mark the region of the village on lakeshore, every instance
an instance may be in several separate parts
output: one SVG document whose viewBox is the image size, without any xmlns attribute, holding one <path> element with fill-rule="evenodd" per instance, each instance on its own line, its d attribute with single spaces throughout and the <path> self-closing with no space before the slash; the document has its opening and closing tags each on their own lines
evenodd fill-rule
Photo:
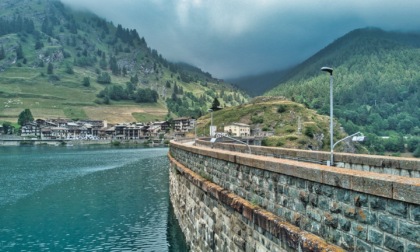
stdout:
<svg viewBox="0 0 420 252">
<path fill-rule="evenodd" d="M 187 117 L 182 117 L 167 121 L 159 121 L 143 123 L 139 122 L 111 124 L 104 120 L 80 120 L 76 121 L 69 119 L 37 119 L 22 125 L 18 133 L 14 132 L 13 128 L 8 132 L 6 132 L 0 124 L 0 137 L 4 139 L 9 135 L 20 135 L 22 140 L 87 140 L 91 141 L 100 140 L 143 140 L 154 139 L 159 140 L 180 138 L 195 134 L 196 126 L 196 119 Z M 224 126 L 223 132 L 214 132 L 214 134 L 229 135 L 236 137 L 245 137 L 250 136 L 250 125 L 239 123 L 232 123 Z"/>
</svg>

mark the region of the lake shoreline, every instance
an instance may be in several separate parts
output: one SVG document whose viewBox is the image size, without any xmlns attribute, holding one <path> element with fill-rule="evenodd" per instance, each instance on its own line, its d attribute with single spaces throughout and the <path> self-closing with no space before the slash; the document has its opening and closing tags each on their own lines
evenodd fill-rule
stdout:
<svg viewBox="0 0 420 252">
<path fill-rule="evenodd" d="M 112 140 L 108 139 L 104 140 L 41 140 L 35 139 L 37 140 L 29 139 L 0 139 L 0 147 L 15 146 L 74 146 L 97 145 L 122 146 L 135 146 L 158 147 L 163 147 L 168 146 L 168 144 L 162 143 L 157 143 L 152 141 L 146 140 Z"/>
</svg>

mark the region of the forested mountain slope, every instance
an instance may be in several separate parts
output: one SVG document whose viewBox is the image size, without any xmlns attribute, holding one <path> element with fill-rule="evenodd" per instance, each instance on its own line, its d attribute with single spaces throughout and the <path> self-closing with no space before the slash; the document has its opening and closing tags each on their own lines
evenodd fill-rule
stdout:
<svg viewBox="0 0 420 252">
<path fill-rule="evenodd" d="M 266 95 L 281 95 L 317 110 L 324 114 L 329 114 L 329 78 L 327 73 L 319 71 L 321 67 L 326 66 L 334 68 L 334 117 L 339 119 L 348 134 L 359 131 L 372 134 L 371 140 L 376 136 L 388 136 L 398 134 L 400 139 L 404 136 L 420 136 L 420 33 L 411 33 L 389 32 L 373 28 L 355 30 L 340 38 L 289 72 L 277 87 L 267 92 Z"/>
<path fill-rule="evenodd" d="M 169 62 L 155 50 L 151 49 L 135 29 L 128 29 L 87 12 L 75 11 L 55 0 L 0 0 L 0 105 L 0 121 L 16 121 L 19 113 L 25 108 L 30 108 L 36 118 L 55 117 L 105 119 L 111 121 L 164 119 L 165 117 L 188 116 L 198 116 L 207 111 L 216 96 L 224 107 L 237 105 L 247 100 L 247 96 L 236 88 L 215 78 L 198 68 L 189 65 Z"/>
<path fill-rule="evenodd" d="M 227 79 L 227 81 L 234 84 L 239 87 L 250 95 L 254 97 L 262 95 L 265 92 L 275 87 L 283 80 L 285 75 L 287 74 L 289 69 L 284 70 L 279 70 L 251 76 L 246 76 L 237 78 Z"/>
</svg>

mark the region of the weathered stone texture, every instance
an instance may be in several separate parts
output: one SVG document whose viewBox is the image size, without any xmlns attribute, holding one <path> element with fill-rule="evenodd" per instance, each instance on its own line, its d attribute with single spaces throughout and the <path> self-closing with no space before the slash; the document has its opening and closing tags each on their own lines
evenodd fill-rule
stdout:
<svg viewBox="0 0 420 252">
<path fill-rule="evenodd" d="M 171 193 L 175 208 L 179 206 L 179 216 L 191 218 L 180 222 L 185 229 L 201 228 L 203 233 L 186 231 L 187 239 L 198 239 L 194 235 L 208 238 L 207 242 L 197 247 L 195 251 L 294 251 L 298 247 L 304 251 L 320 251 L 308 241 L 303 241 L 299 235 L 306 231 L 338 246 L 348 251 L 399 251 L 403 252 L 418 251 L 420 240 L 420 215 L 418 178 L 407 178 L 408 182 L 398 181 L 382 174 L 375 175 L 368 171 L 368 176 L 361 176 L 355 171 L 346 171 L 339 173 L 333 168 L 322 167 L 310 172 L 310 176 L 305 175 L 307 168 L 289 161 L 284 164 L 277 164 L 269 158 L 264 159 L 238 155 L 233 159 L 226 152 L 222 159 L 214 158 L 215 154 L 209 155 L 204 149 L 197 151 L 177 145 L 171 147 L 171 156 L 201 178 L 197 178 L 185 171 L 178 171 L 179 176 L 171 172 Z M 273 225 L 278 217 L 301 231 L 290 232 L 290 227 Z M 218 215 L 205 214 L 209 205 L 217 209 Z M 202 227 L 191 225 L 203 219 L 206 224 Z M 203 188 L 204 193 L 198 193 L 193 187 Z M 186 200 L 182 197 L 195 197 L 195 200 Z M 200 207 L 192 207 L 192 202 Z M 302 249 L 304 243 L 309 246 Z M 197 202 L 205 202 L 201 206 Z"/>
<path fill-rule="evenodd" d="M 384 156 L 375 156 L 355 154 L 345 153 L 334 153 L 334 159 L 336 167 L 344 168 L 359 171 L 368 171 L 378 173 L 396 175 L 414 178 L 420 178 L 420 160 L 416 159 L 390 157 Z M 294 160 L 299 160 L 322 164 L 326 164 L 326 160 L 330 160 L 330 153 L 326 152 L 291 149 L 266 147 L 254 146 L 250 146 L 252 154 Z M 219 143 L 213 144 L 207 141 L 198 140 L 197 143 L 202 146 L 214 147 L 215 148 L 246 153 L 249 151 L 247 146 L 225 143 Z"/>
</svg>

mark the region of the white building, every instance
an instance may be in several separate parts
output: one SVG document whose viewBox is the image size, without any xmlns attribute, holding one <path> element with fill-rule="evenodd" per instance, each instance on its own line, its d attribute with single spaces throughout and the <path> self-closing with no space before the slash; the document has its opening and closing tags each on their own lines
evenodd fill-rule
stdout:
<svg viewBox="0 0 420 252">
<path fill-rule="evenodd" d="M 240 123 L 234 123 L 224 126 L 224 132 L 228 133 L 229 135 L 239 137 L 246 136 L 250 136 L 250 126 L 246 124 Z"/>
<path fill-rule="evenodd" d="M 187 132 L 193 130 L 195 126 L 195 119 L 190 118 L 186 117 L 180 117 L 182 118 L 177 118 L 173 120 L 174 122 L 174 130 L 177 132 Z"/>
</svg>

